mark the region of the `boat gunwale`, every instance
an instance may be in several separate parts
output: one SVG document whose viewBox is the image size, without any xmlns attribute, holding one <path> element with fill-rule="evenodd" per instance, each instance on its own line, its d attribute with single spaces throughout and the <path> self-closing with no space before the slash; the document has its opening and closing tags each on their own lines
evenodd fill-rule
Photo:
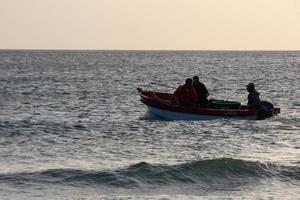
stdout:
<svg viewBox="0 0 300 200">
<path fill-rule="evenodd" d="M 141 101 L 145 104 L 149 106 L 152 106 L 161 109 L 175 112 L 189 114 L 204 115 L 225 116 L 229 116 L 244 117 L 256 115 L 257 113 L 255 109 L 248 109 L 247 106 L 243 105 L 242 104 L 241 109 L 224 109 L 208 108 L 194 107 L 196 106 L 186 107 L 175 105 L 170 104 L 170 100 L 164 99 L 157 96 L 158 95 L 165 95 L 170 96 L 173 94 L 168 93 L 149 91 L 138 90 L 139 96 L 141 97 Z M 280 108 L 274 108 L 274 110 L 275 114 L 281 113 L 280 112 Z M 146 95 L 147 93 L 152 94 L 153 94 L 152 98 L 150 95 Z M 168 103 L 165 101 L 169 101 Z"/>
</svg>

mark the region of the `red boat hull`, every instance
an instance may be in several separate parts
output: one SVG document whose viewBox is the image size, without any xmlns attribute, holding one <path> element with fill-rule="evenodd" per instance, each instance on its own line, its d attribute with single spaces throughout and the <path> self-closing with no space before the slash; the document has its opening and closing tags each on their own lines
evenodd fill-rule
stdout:
<svg viewBox="0 0 300 200">
<path fill-rule="evenodd" d="M 150 108 L 154 108 L 157 113 L 154 114 L 160 114 L 159 112 L 167 111 L 168 113 L 172 112 L 174 115 L 187 114 L 198 116 L 200 115 L 210 117 L 208 116 L 213 116 L 217 118 L 230 117 L 247 118 L 251 117 L 256 119 L 257 111 L 254 109 L 249 109 L 247 106 L 243 105 L 238 109 L 222 109 L 208 108 L 194 107 L 196 106 L 190 107 L 185 107 L 172 103 L 172 94 L 168 93 L 157 92 L 149 91 L 144 91 L 138 88 L 138 92 L 141 98 L 141 101 Z M 273 108 L 273 115 L 280 113 L 280 108 Z M 176 116 L 179 117 L 181 116 Z"/>
</svg>

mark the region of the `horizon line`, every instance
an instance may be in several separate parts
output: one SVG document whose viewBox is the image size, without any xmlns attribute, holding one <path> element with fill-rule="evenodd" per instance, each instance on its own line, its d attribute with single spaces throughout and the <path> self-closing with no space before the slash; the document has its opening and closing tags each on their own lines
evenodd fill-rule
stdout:
<svg viewBox="0 0 300 200">
<path fill-rule="evenodd" d="M 266 49 L 260 49 L 262 50 L 256 49 L 251 50 L 249 49 L 225 49 L 219 50 L 217 49 L 213 50 L 197 49 L 199 50 L 193 49 L 175 49 L 177 50 L 171 49 L 66 49 L 50 49 L 52 48 L 46 49 L 46 48 L 41 49 L 37 48 L 36 49 L 32 48 L 25 48 L 13 49 L 15 48 L 1 49 L 0 47 L 0 51 L 171 51 L 180 51 L 182 52 L 187 51 L 185 52 L 191 51 L 189 52 L 196 51 L 204 51 L 219 52 L 223 51 L 242 52 L 260 52 L 258 51 L 265 52 L 295 52 L 300 51 L 300 49 L 298 50 L 294 50 L 284 49 L 286 50 L 276 49 L 272 50 Z"/>
</svg>

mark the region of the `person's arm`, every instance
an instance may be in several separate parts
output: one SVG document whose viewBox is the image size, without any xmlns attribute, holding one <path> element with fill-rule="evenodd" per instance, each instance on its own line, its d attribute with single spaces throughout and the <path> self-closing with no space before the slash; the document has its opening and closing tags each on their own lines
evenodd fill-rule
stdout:
<svg viewBox="0 0 300 200">
<path fill-rule="evenodd" d="M 248 96 L 248 104 L 247 102 L 248 107 L 253 108 L 257 108 L 259 106 L 260 102 L 259 94 L 254 93 L 250 93 Z"/>
<path fill-rule="evenodd" d="M 257 94 L 255 95 L 254 96 L 253 101 L 253 105 L 255 108 L 259 108 L 260 104 L 260 99 L 258 94 Z"/>
<path fill-rule="evenodd" d="M 208 97 L 209 95 L 209 93 L 205 85 L 204 86 L 205 96 Z"/>
<path fill-rule="evenodd" d="M 202 82 L 201 85 L 201 91 L 203 94 L 203 96 L 208 97 L 209 95 L 209 93 L 206 87 Z"/>
<path fill-rule="evenodd" d="M 247 105 L 248 107 L 251 106 L 251 99 L 250 94 L 248 94 L 247 98 L 248 102 L 247 100 Z"/>
<path fill-rule="evenodd" d="M 179 86 L 176 90 L 173 95 L 178 96 L 176 97 L 180 96 L 180 94 L 182 90 L 182 86 Z"/>
<path fill-rule="evenodd" d="M 171 99 L 174 104 L 175 100 L 177 103 L 178 99 L 178 96 L 179 98 L 182 88 L 182 86 L 179 86 L 175 91 L 172 96 L 172 99 Z"/>
</svg>

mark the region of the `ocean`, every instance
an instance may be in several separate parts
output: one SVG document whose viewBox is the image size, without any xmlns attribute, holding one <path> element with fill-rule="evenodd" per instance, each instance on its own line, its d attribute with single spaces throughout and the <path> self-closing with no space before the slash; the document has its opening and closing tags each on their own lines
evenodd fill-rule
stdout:
<svg viewBox="0 0 300 200">
<path fill-rule="evenodd" d="M 78 199 L 82 200 L 101 199 L 109 200 L 146 199 L 166 200 L 181 199 L 300 199 L 300 52 L 284 51 L 105 51 L 24 51 L 0 50 L 0 199 Z M 254 82 L 262 100 L 266 100 L 281 108 L 281 114 L 265 120 L 244 120 L 224 119 L 196 121 L 170 121 L 147 116 L 146 106 L 142 104 L 136 90 L 137 87 L 164 92 L 172 92 L 189 77 L 198 75 L 210 92 L 210 98 L 238 101 L 246 104 L 247 95 L 246 86 L 249 82 Z M 154 82 L 171 87 L 148 84 Z"/>
</svg>

